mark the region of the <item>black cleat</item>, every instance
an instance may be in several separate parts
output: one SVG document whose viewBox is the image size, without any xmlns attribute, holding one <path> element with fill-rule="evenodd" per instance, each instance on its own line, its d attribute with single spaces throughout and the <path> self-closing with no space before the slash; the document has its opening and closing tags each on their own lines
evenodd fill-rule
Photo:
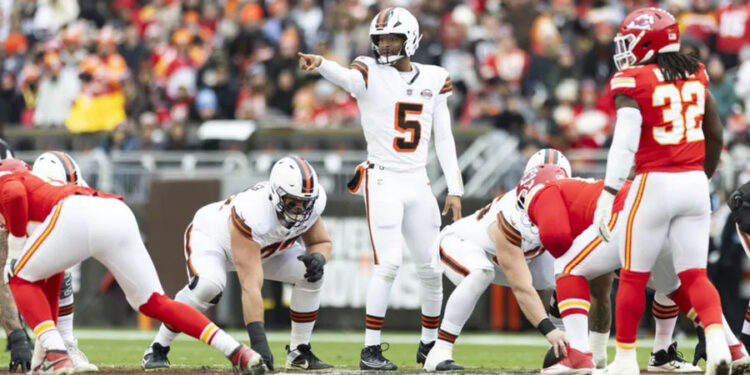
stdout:
<svg viewBox="0 0 750 375">
<path fill-rule="evenodd" d="M 435 370 L 438 371 L 455 371 L 464 370 L 464 367 L 458 364 L 453 360 L 446 360 L 441 362 L 437 365 Z"/>
<path fill-rule="evenodd" d="M 435 341 L 426 344 L 420 341 L 418 349 L 416 356 L 416 360 L 418 364 L 424 365 L 426 358 L 431 350 L 435 344 Z"/>
<path fill-rule="evenodd" d="M 381 345 L 373 345 L 364 347 L 361 352 L 360 369 L 363 370 L 390 371 L 397 370 L 397 366 L 382 355 L 383 350 Z M 385 350 L 388 350 L 389 346 L 388 344 L 383 344 L 387 346 Z"/>
<path fill-rule="evenodd" d="M 287 354 L 286 367 L 288 368 L 292 367 L 309 370 L 316 370 L 332 368 L 335 366 L 321 361 L 311 350 L 311 346 L 308 344 L 299 344 L 296 349 L 290 351 L 290 345 L 286 346 Z"/>
<path fill-rule="evenodd" d="M 144 353 L 142 361 L 142 367 L 147 370 L 154 369 L 166 369 L 170 367 L 170 364 L 167 355 L 170 349 L 169 345 L 165 347 L 157 343 L 153 343 L 152 345 L 148 347 Z"/>
</svg>

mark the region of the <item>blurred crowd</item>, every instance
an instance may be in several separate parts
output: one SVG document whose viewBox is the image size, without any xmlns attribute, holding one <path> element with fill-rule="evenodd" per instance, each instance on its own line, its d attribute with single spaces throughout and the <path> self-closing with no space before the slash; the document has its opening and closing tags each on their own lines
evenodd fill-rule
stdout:
<svg viewBox="0 0 750 375">
<path fill-rule="evenodd" d="M 614 71 L 612 38 L 625 14 L 638 7 L 659 6 L 672 12 L 679 20 L 685 50 L 697 54 L 706 65 L 729 140 L 742 139 L 748 134 L 746 117 L 750 112 L 750 4 L 743 0 L 536 0 L 469 0 L 465 1 L 381 0 L 0 0 L 0 125 L 30 127 L 65 127 L 74 132 L 112 131 L 105 149 L 187 149 L 199 146 L 187 136 L 187 128 L 212 119 L 252 120 L 260 125 L 285 124 L 297 127 L 355 127 L 359 119 L 356 104 L 350 96 L 317 75 L 304 74 L 297 69 L 297 52 L 315 52 L 346 66 L 358 55 L 370 55 L 369 20 L 386 6 L 405 6 L 417 16 L 424 37 L 413 60 L 443 66 L 450 72 L 455 94 L 449 102 L 455 126 L 468 127 L 481 122 L 521 137 L 523 145 L 548 145 L 562 149 L 606 147 L 615 109 L 606 83 Z"/>
</svg>

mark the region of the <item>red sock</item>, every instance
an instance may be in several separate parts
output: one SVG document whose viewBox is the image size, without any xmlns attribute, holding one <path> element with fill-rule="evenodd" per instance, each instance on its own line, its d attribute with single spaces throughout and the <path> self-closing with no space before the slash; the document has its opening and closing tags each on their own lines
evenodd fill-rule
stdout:
<svg viewBox="0 0 750 375">
<path fill-rule="evenodd" d="M 21 314 L 29 326 L 33 329 L 43 322 L 48 321 L 53 321 L 53 314 L 43 289 L 44 280 L 42 280 L 32 283 L 14 275 L 9 281 L 9 285 L 18 309 Z M 59 295 L 59 286 L 57 294 Z"/>
<path fill-rule="evenodd" d="M 623 344 L 634 344 L 636 341 L 638 324 L 645 310 L 645 288 L 650 276 L 650 272 L 638 272 L 621 269 L 620 274 L 619 285 L 616 300 L 616 333 L 615 337 L 617 342 Z"/>
<path fill-rule="evenodd" d="M 695 313 L 686 290 L 682 284 L 670 297 L 675 303 L 683 314 L 690 318 L 696 326 L 700 323 L 700 319 Z"/>
<path fill-rule="evenodd" d="M 173 300 L 162 294 L 153 293 L 148 301 L 139 307 L 139 311 L 148 316 L 159 320 L 163 322 L 176 330 L 200 340 L 204 329 L 212 322 L 197 310 L 190 306 Z"/>
<path fill-rule="evenodd" d="M 557 279 L 556 284 L 557 299 L 560 313 L 563 318 L 573 314 L 583 314 L 588 316 L 588 307 L 584 308 L 582 305 L 590 304 L 590 293 L 588 281 L 583 276 L 566 275 Z M 580 299 L 580 303 L 569 303 Z"/>
<path fill-rule="evenodd" d="M 56 325 L 58 321 L 59 309 L 59 305 L 60 291 L 62 283 L 65 274 L 61 272 L 44 280 L 41 280 L 42 284 L 43 291 L 46 297 L 50 307 L 53 316 L 53 320 Z"/>
<path fill-rule="evenodd" d="M 707 276 L 705 268 L 694 268 L 680 272 L 678 275 L 682 283 L 682 288 L 684 288 L 689 297 L 693 307 L 699 316 L 704 328 L 717 324 L 723 324 L 721 304 L 719 294 Z"/>
</svg>

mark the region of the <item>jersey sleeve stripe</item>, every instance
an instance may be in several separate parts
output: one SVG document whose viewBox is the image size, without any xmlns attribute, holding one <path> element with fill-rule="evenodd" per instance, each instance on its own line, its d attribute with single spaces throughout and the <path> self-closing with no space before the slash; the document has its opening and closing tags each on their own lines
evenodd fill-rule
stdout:
<svg viewBox="0 0 750 375">
<path fill-rule="evenodd" d="M 509 223 L 501 213 L 498 216 L 498 223 L 500 227 L 501 231 L 506 239 L 511 243 L 516 246 L 521 247 L 521 236 L 520 232 Z"/>
<path fill-rule="evenodd" d="M 368 79 L 369 71 L 367 67 L 363 63 L 356 61 L 355 61 L 351 63 L 350 68 L 359 71 L 362 76 L 365 83 L 365 87 L 369 86 L 368 85 Z"/>
<path fill-rule="evenodd" d="M 246 224 L 236 211 L 235 207 L 232 207 L 231 212 L 232 222 L 236 229 L 246 238 L 250 240 L 253 240 L 251 228 Z"/>
<path fill-rule="evenodd" d="M 615 78 L 611 79 L 610 84 L 610 88 L 612 89 L 623 88 L 635 88 L 636 86 L 636 82 L 634 78 L 630 77 L 625 77 L 621 78 Z"/>
<path fill-rule="evenodd" d="M 448 86 L 445 86 L 441 89 L 439 93 L 441 94 L 446 93 L 452 91 L 452 85 Z"/>
</svg>

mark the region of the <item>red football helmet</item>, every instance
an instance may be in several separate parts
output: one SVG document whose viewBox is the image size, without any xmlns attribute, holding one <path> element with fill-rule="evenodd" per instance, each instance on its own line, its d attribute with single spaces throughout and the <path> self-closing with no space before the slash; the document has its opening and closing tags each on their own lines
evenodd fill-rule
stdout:
<svg viewBox="0 0 750 375">
<path fill-rule="evenodd" d="M 667 11 L 656 8 L 642 8 L 632 12 L 623 20 L 617 34 L 614 38 L 615 48 L 615 53 L 613 57 L 617 69 L 621 70 L 647 61 L 659 53 L 679 52 L 680 46 L 680 34 L 678 24 L 674 17 Z"/>
<path fill-rule="evenodd" d="M 519 208 L 524 209 L 525 207 L 525 199 L 527 195 L 534 187 L 550 181 L 553 181 L 569 177 L 564 169 L 554 164 L 543 164 L 527 171 L 520 180 L 516 188 L 516 195 Z"/>
<path fill-rule="evenodd" d="M 13 158 L 6 159 L 0 160 L 0 172 L 12 172 L 26 170 L 31 170 L 30 166 L 22 160 Z"/>
</svg>

